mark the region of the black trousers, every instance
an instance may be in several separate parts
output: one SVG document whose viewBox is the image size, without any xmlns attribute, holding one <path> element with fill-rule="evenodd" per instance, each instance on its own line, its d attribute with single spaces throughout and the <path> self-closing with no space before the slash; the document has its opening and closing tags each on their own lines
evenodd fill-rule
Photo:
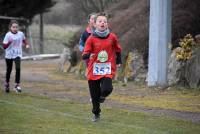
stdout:
<svg viewBox="0 0 200 134">
<path fill-rule="evenodd" d="M 11 71 L 12 73 L 13 62 L 15 62 L 16 75 L 15 76 L 15 83 L 19 84 L 20 82 L 20 72 L 21 68 L 20 70 L 21 66 L 21 59 L 22 58 L 18 57 L 14 59 L 5 59 L 6 63 L 6 69 L 7 67 L 6 72 L 6 82 L 9 83 L 10 79 Z"/>
<path fill-rule="evenodd" d="M 89 80 L 88 83 L 91 97 L 92 101 L 93 108 L 92 109 L 92 113 L 96 114 L 97 115 L 101 112 L 100 105 L 100 101 L 99 103 L 100 97 L 100 96 L 105 97 L 107 97 L 110 93 L 111 95 L 111 93 L 113 89 L 112 83 L 112 79 L 110 78 L 102 78 L 98 80 Z"/>
</svg>

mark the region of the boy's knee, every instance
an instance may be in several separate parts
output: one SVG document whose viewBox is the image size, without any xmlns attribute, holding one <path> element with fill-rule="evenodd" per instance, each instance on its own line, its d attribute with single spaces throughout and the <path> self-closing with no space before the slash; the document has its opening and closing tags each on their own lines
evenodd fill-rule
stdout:
<svg viewBox="0 0 200 134">
<path fill-rule="evenodd" d="M 19 71 L 20 71 L 20 65 L 19 65 L 14 68 Z"/>
<path fill-rule="evenodd" d="M 111 88 L 106 89 L 102 90 L 101 95 L 101 96 L 105 97 L 109 96 L 112 92 L 113 89 Z"/>
</svg>

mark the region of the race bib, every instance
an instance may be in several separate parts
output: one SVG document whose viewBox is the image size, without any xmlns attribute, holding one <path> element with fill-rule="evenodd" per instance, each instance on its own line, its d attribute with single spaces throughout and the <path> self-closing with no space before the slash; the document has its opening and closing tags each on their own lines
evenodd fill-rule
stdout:
<svg viewBox="0 0 200 134">
<path fill-rule="evenodd" d="M 94 63 L 93 68 L 93 75 L 102 75 L 111 74 L 111 63 L 109 62 L 107 63 Z"/>
<path fill-rule="evenodd" d="M 14 56 L 18 56 L 22 54 L 22 53 L 21 49 L 12 49 L 11 54 Z"/>
<path fill-rule="evenodd" d="M 21 55 L 22 54 L 21 49 L 14 49 L 13 52 L 14 55 Z"/>
</svg>

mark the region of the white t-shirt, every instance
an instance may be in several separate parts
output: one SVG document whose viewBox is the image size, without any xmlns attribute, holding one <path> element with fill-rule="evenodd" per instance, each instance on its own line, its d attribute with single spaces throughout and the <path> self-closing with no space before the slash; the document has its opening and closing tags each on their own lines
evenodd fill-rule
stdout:
<svg viewBox="0 0 200 134">
<path fill-rule="evenodd" d="M 8 42 L 12 42 L 9 46 L 5 51 L 5 58 L 10 59 L 14 59 L 18 57 L 20 57 L 21 59 L 22 55 L 22 50 L 23 40 L 25 40 L 25 36 L 24 36 L 23 32 L 19 31 L 15 34 L 14 34 L 11 32 L 6 33 L 5 37 L 3 41 L 4 44 L 7 44 Z"/>
</svg>

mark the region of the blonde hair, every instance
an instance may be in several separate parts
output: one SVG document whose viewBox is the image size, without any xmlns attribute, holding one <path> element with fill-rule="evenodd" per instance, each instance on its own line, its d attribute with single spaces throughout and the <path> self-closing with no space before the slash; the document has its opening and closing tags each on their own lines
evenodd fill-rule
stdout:
<svg viewBox="0 0 200 134">
<path fill-rule="evenodd" d="M 87 19 L 88 23 L 92 15 L 93 16 L 94 14 L 95 18 L 97 14 L 96 13 L 92 13 L 88 15 Z"/>
</svg>

